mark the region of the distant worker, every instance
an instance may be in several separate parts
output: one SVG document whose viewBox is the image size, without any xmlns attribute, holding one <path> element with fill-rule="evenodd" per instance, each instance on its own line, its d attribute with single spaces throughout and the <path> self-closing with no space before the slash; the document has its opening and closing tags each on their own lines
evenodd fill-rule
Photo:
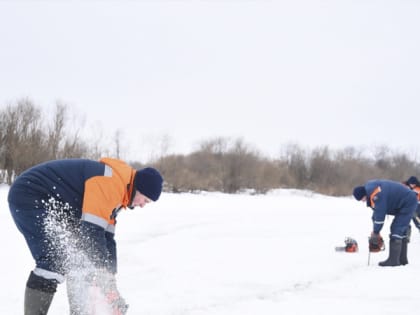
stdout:
<svg viewBox="0 0 420 315">
<path fill-rule="evenodd" d="M 416 177 L 415 176 L 411 176 L 408 180 L 404 182 L 408 187 L 417 193 L 418 205 L 416 210 L 414 213 L 413 218 L 413 222 L 417 229 L 420 231 L 420 183 Z"/>
<path fill-rule="evenodd" d="M 372 222 L 373 220 L 373 229 L 369 241 L 369 251 L 376 251 L 383 246 L 383 241 L 380 232 L 384 224 L 386 215 L 394 215 L 390 228 L 389 255 L 388 259 L 379 263 L 380 266 L 396 266 L 408 264 L 407 253 L 408 237 L 408 233 L 410 222 L 417 207 L 417 195 L 406 186 L 399 182 L 388 180 L 370 180 L 362 186 L 358 186 L 354 188 L 353 193 L 354 198 L 359 201 L 365 201 L 368 207 L 373 208 Z"/>
</svg>

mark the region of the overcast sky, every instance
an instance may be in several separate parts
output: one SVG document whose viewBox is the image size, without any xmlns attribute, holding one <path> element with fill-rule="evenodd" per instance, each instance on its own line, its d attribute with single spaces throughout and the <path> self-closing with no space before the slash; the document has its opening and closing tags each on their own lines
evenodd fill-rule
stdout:
<svg viewBox="0 0 420 315">
<path fill-rule="evenodd" d="M 420 153 L 419 125 L 420 111 L 420 0 L 309 0 L 237 1 L 229 0 L 207 1 L 127 1 L 10 1 L 0 0 L 0 106 L 4 107 L 22 97 L 27 97 L 48 111 L 59 100 L 84 117 L 89 126 L 109 136 L 121 129 L 127 158 L 135 159 L 149 155 L 154 143 L 168 136 L 170 140 L 169 152 L 184 153 L 194 150 L 199 142 L 216 137 L 242 138 L 266 155 L 278 154 L 282 145 L 292 143 L 312 147 L 328 145 L 332 148 L 386 144 L 391 147 Z"/>
</svg>

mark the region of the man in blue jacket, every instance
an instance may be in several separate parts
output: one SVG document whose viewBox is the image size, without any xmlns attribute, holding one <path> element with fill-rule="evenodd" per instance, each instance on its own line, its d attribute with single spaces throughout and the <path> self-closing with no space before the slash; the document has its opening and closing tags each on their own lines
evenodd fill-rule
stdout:
<svg viewBox="0 0 420 315">
<path fill-rule="evenodd" d="M 18 176 L 9 190 L 8 199 L 11 214 L 19 230 L 23 234 L 35 262 L 35 269 L 31 271 L 26 284 L 24 303 L 24 315 L 46 315 L 58 285 L 67 279 L 71 315 L 85 314 L 90 302 L 88 296 L 83 290 L 92 283 L 103 290 L 116 314 L 125 314 L 127 305 L 119 293 L 116 285 L 117 261 L 117 248 L 115 239 L 116 217 L 121 210 L 138 206 L 143 207 L 150 202 L 158 200 L 162 190 L 163 178 L 155 168 L 134 169 L 123 161 L 109 158 L 104 158 L 99 161 L 83 159 L 72 159 L 49 161 L 30 168 Z"/>
<path fill-rule="evenodd" d="M 384 224 L 386 215 L 394 215 L 390 228 L 389 256 L 387 260 L 379 263 L 380 266 L 396 266 L 408 264 L 407 253 L 407 245 L 409 241 L 408 230 L 413 214 L 417 207 L 417 197 L 416 193 L 403 184 L 398 182 L 387 180 L 370 180 L 365 185 L 355 187 L 353 191 L 353 195 L 357 201 L 365 201 L 368 207 L 373 208 L 372 222 L 373 220 L 373 230 L 369 242 L 369 247 L 370 251 L 374 251 L 383 241 L 380 232 Z"/>
<path fill-rule="evenodd" d="M 417 207 L 417 194 L 404 185 L 398 182 L 387 180 L 375 179 L 367 182 L 362 186 L 358 186 L 353 189 L 353 195 L 356 200 L 361 201 L 365 201 L 367 206 L 373 209 L 372 219 L 373 223 L 373 230 L 369 242 L 369 250 L 374 251 L 382 245 L 383 241 L 380 232 L 385 222 L 385 216 L 389 214 L 395 216 L 391 224 L 391 229 L 389 245 L 389 255 L 388 259 L 379 263 L 380 266 L 398 266 L 408 264 L 407 254 L 408 234 L 411 219 Z"/>
</svg>

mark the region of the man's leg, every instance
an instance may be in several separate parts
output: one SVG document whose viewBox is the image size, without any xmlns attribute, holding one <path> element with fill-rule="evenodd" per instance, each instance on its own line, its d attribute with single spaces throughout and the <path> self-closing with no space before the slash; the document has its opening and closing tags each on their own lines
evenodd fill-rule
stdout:
<svg viewBox="0 0 420 315">
<path fill-rule="evenodd" d="M 19 209 L 14 204 L 9 204 L 10 210 L 15 223 L 17 227 L 24 237 L 32 255 L 36 263 L 36 268 L 29 275 L 26 285 L 24 301 L 24 315 L 42 315 L 47 314 L 58 284 L 64 280 L 64 276 L 60 272 L 49 271 L 52 270 L 57 270 L 58 264 L 57 265 L 58 258 L 52 245 L 50 240 L 45 232 L 44 225 L 44 220 L 46 213 L 46 209 L 35 209 L 31 210 Z"/>
<path fill-rule="evenodd" d="M 400 213 L 396 214 L 390 228 L 391 230 L 389 248 L 389 255 L 388 259 L 384 261 L 379 263 L 380 266 L 395 266 L 404 265 L 408 264 L 407 252 L 409 232 L 411 231 L 410 222 L 417 205 L 417 201 L 410 206 L 406 208 L 401 209 Z"/>
</svg>

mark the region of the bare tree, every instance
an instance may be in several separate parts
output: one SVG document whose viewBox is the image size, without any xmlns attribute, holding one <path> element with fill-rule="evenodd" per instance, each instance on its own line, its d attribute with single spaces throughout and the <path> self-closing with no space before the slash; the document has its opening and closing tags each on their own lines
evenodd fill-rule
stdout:
<svg viewBox="0 0 420 315">
<path fill-rule="evenodd" d="M 116 158 L 120 159 L 121 149 L 121 133 L 122 133 L 120 129 L 118 129 L 115 133 L 114 137 L 115 145 L 115 151 Z"/>
<path fill-rule="evenodd" d="M 304 150 L 300 146 L 296 144 L 288 144 L 284 150 L 283 156 L 280 158 L 285 161 L 287 165 L 293 181 L 289 186 L 296 188 L 305 188 L 308 183 L 308 171 L 306 154 Z"/>
<path fill-rule="evenodd" d="M 16 175 L 28 168 L 43 161 L 60 158 L 83 157 L 93 157 L 92 149 L 83 141 L 79 135 L 80 130 L 77 128 L 72 128 L 72 133 L 66 132 L 66 122 L 68 121 L 67 110 L 67 106 L 57 103 L 51 125 L 45 125 L 46 119 L 43 119 L 41 110 L 34 105 L 29 99 L 20 99 L 14 104 L 8 105 L 4 110 L 0 111 L 0 168 L 2 171 L 3 180 L 10 184 Z"/>
<path fill-rule="evenodd" d="M 6 169 L 6 182 L 10 184 L 15 176 L 28 167 L 32 165 L 36 161 L 45 157 L 45 152 L 41 149 L 45 147 L 44 138 L 44 134 L 40 126 L 40 121 L 41 115 L 40 110 L 36 108 L 32 102 L 27 99 L 22 99 L 18 101 L 16 106 L 9 105 L 1 114 L 2 130 L 1 144 L 2 148 L 1 153 L 1 168 Z"/>
<path fill-rule="evenodd" d="M 57 103 L 55 109 L 55 113 L 53 119 L 52 124 L 49 129 L 47 142 L 48 144 L 47 148 L 50 150 L 50 154 L 51 158 L 56 159 L 59 157 L 60 145 L 64 137 L 65 137 L 64 132 L 65 123 L 66 119 L 67 108 L 64 104 Z"/>
</svg>

